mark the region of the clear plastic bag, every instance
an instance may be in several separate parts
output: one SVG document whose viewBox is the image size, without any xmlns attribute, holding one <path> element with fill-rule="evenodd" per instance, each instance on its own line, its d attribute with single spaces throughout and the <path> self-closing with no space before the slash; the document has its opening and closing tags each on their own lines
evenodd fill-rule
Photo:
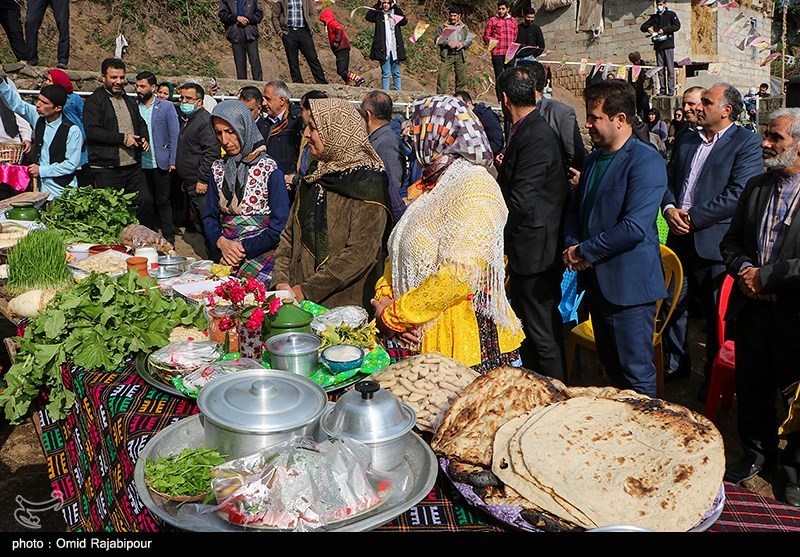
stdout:
<svg viewBox="0 0 800 557">
<path fill-rule="evenodd" d="M 200 389 L 213 379 L 235 372 L 253 369 L 261 369 L 264 367 L 261 362 L 251 358 L 235 358 L 237 359 L 218 361 L 200 367 L 182 377 L 174 378 L 172 381 L 176 388 L 191 398 L 195 398 L 198 396 Z"/>
<path fill-rule="evenodd" d="M 305 531 L 333 525 L 366 512 L 387 500 L 391 492 L 391 482 L 387 476 L 374 473 L 370 465 L 370 450 L 362 443 L 349 439 L 335 439 L 319 442 L 307 437 L 296 436 L 292 439 L 248 456 L 231 461 L 212 469 L 212 488 L 218 505 L 210 509 L 229 522 L 253 528 Z"/>
<path fill-rule="evenodd" d="M 174 246 L 169 242 L 160 234 L 143 225 L 137 224 L 131 224 L 123 230 L 120 241 L 124 245 L 135 248 L 148 246 L 155 247 L 158 252 L 164 254 L 174 254 Z"/>
<path fill-rule="evenodd" d="M 186 372 L 194 370 L 199 367 L 218 360 L 224 355 L 223 347 L 218 343 L 207 341 L 196 342 L 181 341 L 173 342 L 154 352 L 149 357 L 149 362 L 158 368 Z"/>
</svg>

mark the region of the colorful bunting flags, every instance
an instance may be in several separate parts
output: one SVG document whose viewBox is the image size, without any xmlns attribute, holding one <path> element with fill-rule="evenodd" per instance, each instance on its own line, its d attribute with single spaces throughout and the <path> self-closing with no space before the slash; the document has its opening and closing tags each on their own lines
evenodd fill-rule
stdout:
<svg viewBox="0 0 800 557">
<path fill-rule="evenodd" d="M 415 43 L 419 40 L 430 25 L 423 20 L 418 21 L 410 38 L 410 42 Z"/>
<path fill-rule="evenodd" d="M 657 73 L 664 68 L 660 66 L 648 69 L 645 73 L 646 78 L 651 78 Z"/>
<path fill-rule="evenodd" d="M 627 78 L 627 65 L 623 64 L 618 67 L 616 74 L 616 78 L 618 79 L 622 79 L 623 80 Z"/>
<path fill-rule="evenodd" d="M 509 46 L 506 52 L 504 60 L 504 64 L 508 64 L 514 57 L 519 49 L 521 45 L 512 41 Z"/>
<path fill-rule="evenodd" d="M 586 74 L 586 70 L 588 62 L 588 58 L 581 58 L 580 62 L 579 71 L 579 75 L 582 79 Z"/>
<path fill-rule="evenodd" d="M 563 67 L 569 61 L 571 57 L 570 56 L 565 54 L 562 58 L 558 67 L 556 67 L 554 71 L 557 71 Z"/>
<path fill-rule="evenodd" d="M 633 65 L 632 68 L 632 74 L 631 72 L 632 81 L 637 81 L 642 69 L 643 68 L 639 65 Z"/>
<path fill-rule="evenodd" d="M 774 60 L 782 55 L 778 52 L 773 52 L 767 56 L 761 61 L 760 66 L 763 67 L 770 63 L 773 59 Z"/>
<path fill-rule="evenodd" d="M 596 61 L 592 70 L 590 74 L 590 77 L 597 73 L 604 62 L 600 60 Z"/>
</svg>

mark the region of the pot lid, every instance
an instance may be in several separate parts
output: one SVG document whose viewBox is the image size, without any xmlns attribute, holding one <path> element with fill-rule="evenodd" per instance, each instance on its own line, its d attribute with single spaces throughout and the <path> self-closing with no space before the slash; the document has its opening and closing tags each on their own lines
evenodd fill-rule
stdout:
<svg viewBox="0 0 800 557">
<path fill-rule="evenodd" d="M 197 402 L 201 412 L 208 420 L 225 429 L 249 433 L 270 433 L 294 429 L 315 422 L 325 409 L 327 398 L 324 390 L 311 380 L 296 374 L 276 370 L 255 369 L 239 372 L 218 378 L 206 385 L 200 392 Z"/>
<path fill-rule="evenodd" d="M 330 411 L 324 414 L 319 423 L 324 432 L 331 437 L 346 436 L 368 444 L 392 440 L 403 435 L 412 429 L 416 422 L 416 414 L 410 406 L 403 404 L 387 390 L 381 388 L 377 382 L 369 380 L 357 382 L 354 389 L 343 394 Z"/>
<path fill-rule="evenodd" d="M 272 327 L 283 328 L 304 327 L 313 321 L 313 315 L 292 303 L 282 304 L 277 313 L 271 321 Z"/>
<path fill-rule="evenodd" d="M 284 356 L 303 355 L 318 350 L 322 342 L 320 338 L 313 334 L 304 332 L 287 332 L 273 336 L 266 341 L 266 349 L 269 353 Z"/>
</svg>

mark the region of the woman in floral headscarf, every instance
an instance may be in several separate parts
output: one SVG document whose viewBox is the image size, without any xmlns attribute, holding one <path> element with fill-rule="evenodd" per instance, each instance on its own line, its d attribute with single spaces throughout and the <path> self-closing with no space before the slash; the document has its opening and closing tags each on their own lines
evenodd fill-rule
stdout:
<svg viewBox="0 0 800 557">
<path fill-rule="evenodd" d="M 354 305 L 370 308 L 373 287 L 382 270 L 379 264 L 385 256 L 384 247 L 390 225 L 388 179 L 380 158 L 369 143 L 362 117 L 353 105 L 342 99 L 330 98 L 308 99 L 310 115 L 304 134 L 310 152 L 318 161 L 314 171 L 301 179 L 288 221 L 277 250 L 273 282 L 276 289 L 293 291 L 297 300 L 307 299 L 327 307 Z"/>
<path fill-rule="evenodd" d="M 289 203 L 284 174 L 279 168 L 276 161 L 266 154 L 262 136 L 245 104 L 238 100 L 228 100 L 218 104 L 212 112 L 212 126 L 226 157 L 213 162 L 203 213 L 203 228 L 208 241 L 222 252 L 221 263 L 235 267 L 237 277 L 253 277 L 269 285 L 272 274 L 276 247 L 289 213 Z"/>
<path fill-rule="evenodd" d="M 423 177 L 409 188 L 409 205 L 392 232 L 388 245 L 389 254 L 383 277 L 378 281 L 373 302 L 379 329 L 388 337 L 390 346 L 396 343 L 418 352 L 436 351 L 460 361 L 482 373 L 515 360 L 524 335 L 519 321 L 508 303 L 504 288 L 505 277 L 503 232 L 508 212 L 498 185 L 486 169 L 492 160 L 492 153 L 482 125 L 463 101 L 450 96 L 436 96 L 417 101 L 412 108 L 412 131 L 416 156 L 423 169 Z"/>
</svg>

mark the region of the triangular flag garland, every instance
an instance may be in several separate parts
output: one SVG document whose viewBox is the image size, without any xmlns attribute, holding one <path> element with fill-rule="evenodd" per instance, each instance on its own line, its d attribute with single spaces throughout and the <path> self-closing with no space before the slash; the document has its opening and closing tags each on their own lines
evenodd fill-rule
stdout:
<svg viewBox="0 0 800 557">
<path fill-rule="evenodd" d="M 660 66 L 648 69 L 645 73 L 646 78 L 651 78 L 657 73 L 664 68 Z"/>
<path fill-rule="evenodd" d="M 554 71 L 558 71 L 568 63 L 572 56 L 564 54 L 559 64 L 560 65 L 556 67 Z"/>
<path fill-rule="evenodd" d="M 623 80 L 627 78 L 627 65 L 623 64 L 618 67 L 616 74 L 616 78 L 618 79 L 622 79 Z"/>
<path fill-rule="evenodd" d="M 770 63 L 773 59 L 774 60 L 782 55 L 778 52 L 773 52 L 775 53 L 772 53 L 767 56 L 761 61 L 760 66 L 763 67 Z"/>
<path fill-rule="evenodd" d="M 507 64 L 513 59 L 519 49 L 521 45 L 512 41 L 509 46 L 505 54 L 504 63 Z"/>
<path fill-rule="evenodd" d="M 423 20 L 416 23 L 412 36 L 408 39 L 413 43 L 415 43 L 419 40 L 430 25 Z"/>
<path fill-rule="evenodd" d="M 632 66 L 631 75 L 632 81 L 637 81 L 641 72 L 642 68 L 640 65 L 634 65 Z"/>
<path fill-rule="evenodd" d="M 607 79 L 607 77 L 611 68 L 611 63 L 609 62 L 604 64 L 604 68 L 602 74 L 602 78 L 603 80 Z"/>
<path fill-rule="evenodd" d="M 597 61 L 596 61 L 592 70 L 590 74 L 590 77 L 594 76 L 594 75 L 600 68 L 603 64 L 604 62 L 600 60 L 599 60 Z"/>
<path fill-rule="evenodd" d="M 734 20 L 723 32 L 723 38 L 727 38 L 737 25 L 739 25 L 742 19 L 744 19 L 744 14 L 740 12 Z"/>
<path fill-rule="evenodd" d="M 579 71 L 579 75 L 582 79 L 586 74 L 586 70 L 588 62 L 588 58 L 581 58 L 580 61 Z"/>
</svg>

